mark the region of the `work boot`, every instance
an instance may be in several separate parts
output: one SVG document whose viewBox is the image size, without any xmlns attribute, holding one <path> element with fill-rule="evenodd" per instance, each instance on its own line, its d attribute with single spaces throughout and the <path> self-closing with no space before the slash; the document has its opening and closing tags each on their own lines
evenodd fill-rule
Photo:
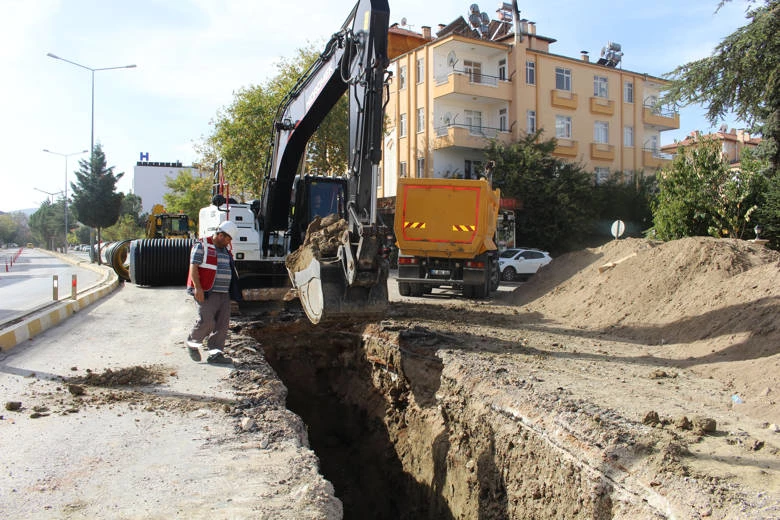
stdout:
<svg viewBox="0 0 780 520">
<path fill-rule="evenodd" d="M 220 350 L 216 349 L 209 350 L 209 355 L 206 361 L 210 364 L 232 364 L 232 359 L 228 357 Z"/>
<path fill-rule="evenodd" d="M 201 355 L 199 349 L 200 345 L 196 342 L 188 339 L 186 342 L 188 352 L 192 360 L 197 362 L 201 361 Z"/>
</svg>

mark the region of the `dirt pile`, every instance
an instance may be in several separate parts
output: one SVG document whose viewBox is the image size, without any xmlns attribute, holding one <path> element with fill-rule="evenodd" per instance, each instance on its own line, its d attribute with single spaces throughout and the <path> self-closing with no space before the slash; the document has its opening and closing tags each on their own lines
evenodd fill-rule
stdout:
<svg viewBox="0 0 780 520">
<path fill-rule="evenodd" d="M 780 422 L 776 393 L 780 391 L 780 330 L 776 321 L 780 313 L 780 254 L 748 241 L 692 237 L 665 243 L 636 239 L 613 241 L 601 247 L 572 253 L 557 258 L 512 297 L 514 305 L 546 322 L 657 347 L 650 354 L 666 359 L 672 366 L 691 369 L 700 375 L 711 376 L 732 386 L 739 398 L 773 422 Z"/>
</svg>

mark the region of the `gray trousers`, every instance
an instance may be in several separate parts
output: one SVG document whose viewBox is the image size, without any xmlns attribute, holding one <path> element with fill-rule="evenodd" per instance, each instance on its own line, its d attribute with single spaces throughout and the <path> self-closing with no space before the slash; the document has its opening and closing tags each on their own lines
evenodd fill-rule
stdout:
<svg viewBox="0 0 780 520">
<path fill-rule="evenodd" d="M 229 294 L 227 293 L 209 293 L 203 303 L 198 303 L 198 316 L 194 325 L 187 339 L 200 343 L 208 336 L 207 345 L 209 349 L 216 349 L 223 350 L 227 336 L 231 308 Z"/>
</svg>

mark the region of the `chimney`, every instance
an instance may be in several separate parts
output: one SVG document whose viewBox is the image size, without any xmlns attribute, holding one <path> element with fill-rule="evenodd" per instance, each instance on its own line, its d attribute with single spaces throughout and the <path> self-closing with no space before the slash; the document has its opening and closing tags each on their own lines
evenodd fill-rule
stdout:
<svg viewBox="0 0 780 520">
<path fill-rule="evenodd" d="M 588 51 L 582 50 L 581 53 L 581 57 L 582 61 L 587 62 L 589 62 L 589 58 Z"/>
<path fill-rule="evenodd" d="M 432 39 L 431 34 L 431 27 L 427 26 L 422 26 L 422 32 L 423 38 L 427 40 L 431 40 Z"/>
<path fill-rule="evenodd" d="M 529 27 L 529 31 L 528 31 L 530 35 L 536 35 L 536 23 L 534 22 L 528 22 Z"/>
</svg>

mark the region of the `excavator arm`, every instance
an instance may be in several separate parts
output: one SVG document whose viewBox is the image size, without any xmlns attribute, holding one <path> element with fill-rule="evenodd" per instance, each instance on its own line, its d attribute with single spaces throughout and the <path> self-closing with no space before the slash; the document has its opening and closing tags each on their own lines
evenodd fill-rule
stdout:
<svg viewBox="0 0 780 520">
<path fill-rule="evenodd" d="M 377 221 L 375 181 L 381 156 L 384 113 L 383 95 L 388 81 L 387 37 L 389 18 L 388 0 L 359 0 L 341 28 L 328 42 L 323 52 L 286 96 L 276 114 L 273 132 L 273 145 L 262 198 L 263 254 L 267 254 L 268 238 L 276 232 L 289 230 L 291 217 L 295 214 L 293 188 L 309 139 L 345 92 L 349 95 L 349 153 L 344 226 L 340 227 L 335 240 L 339 245 L 334 254 L 322 256 L 316 247 L 305 254 L 299 251 L 288 257 L 287 268 L 294 287 L 310 320 L 315 323 L 326 317 L 355 317 L 367 314 L 380 314 L 387 306 L 387 248 L 384 242 L 387 232 Z M 309 246 L 308 236 L 302 247 Z M 330 172 L 340 175 L 345 172 Z"/>
</svg>

